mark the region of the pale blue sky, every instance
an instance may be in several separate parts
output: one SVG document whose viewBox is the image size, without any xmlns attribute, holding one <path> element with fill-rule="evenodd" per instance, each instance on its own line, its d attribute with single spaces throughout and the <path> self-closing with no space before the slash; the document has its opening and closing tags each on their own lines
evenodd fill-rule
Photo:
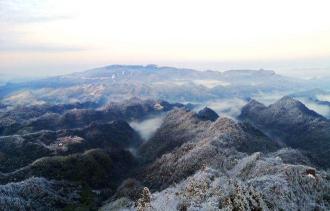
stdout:
<svg viewBox="0 0 330 211">
<path fill-rule="evenodd" d="M 22 75 L 50 75 L 66 73 L 114 63 L 129 64 L 142 64 L 155 63 L 161 65 L 181 66 L 199 69 L 214 69 L 221 70 L 241 68 L 268 68 L 288 75 L 311 76 L 330 75 L 330 14 L 328 10 L 330 6 L 330 2 L 326 0 L 289 0 L 272 0 L 268 1 L 260 0 L 235 0 L 231 1 L 211 0 L 200 1 L 190 0 L 169 0 L 165 1 L 155 0 L 123 0 L 119 1 L 107 0 L 0 0 L 0 73 L 12 73 Z"/>
</svg>

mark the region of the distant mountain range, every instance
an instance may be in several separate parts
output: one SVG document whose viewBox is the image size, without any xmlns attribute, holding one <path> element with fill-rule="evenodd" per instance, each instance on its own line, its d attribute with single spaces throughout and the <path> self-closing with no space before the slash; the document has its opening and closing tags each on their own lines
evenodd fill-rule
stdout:
<svg viewBox="0 0 330 211">
<path fill-rule="evenodd" d="M 159 67 L 155 65 L 140 66 L 138 65 L 111 65 L 82 72 L 21 83 L 9 83 L 0 87 L 0 95 L 4 104 L 20 104 L 24 105 L 29 104 L 58 103 L 87 102 L 85 101 L 102 102 L 117 101 L 134 97 L 160 99 L 176 102 L 197 101 L 205 101 L 228 97 L 234 97 L 247 98 L 260 93 L 287 92 L 301 91 L 310 88 L 329 88 L 327 83 L 319 83 L 313 80 L 304 80 L 291 78 L 279 75 L 272 71 L 264 70 L 232 70 L 221 73 L 216 71 L 198 71 L 190 69 L 180 69 L 172 67 Z"/>
<path fill-rule="evenodd" d="M 329 117 L 318 112 L 316 105 L 327 108 L 329 101 L 329 84 L 318 81 L 301 80 L 282 76 L 267 70 L 232 70 L 221 73 L 214 71 L 199 71 L 152 65 L 112 65 L 78 73 L 21 83 L 8 83 L 0 88 L 0 210 L 136 210 L 140 211 L 165 210 L 330 210 L 330 122 Z M 271 102 L 266 105 L 253 98 Z"/>
</svg>

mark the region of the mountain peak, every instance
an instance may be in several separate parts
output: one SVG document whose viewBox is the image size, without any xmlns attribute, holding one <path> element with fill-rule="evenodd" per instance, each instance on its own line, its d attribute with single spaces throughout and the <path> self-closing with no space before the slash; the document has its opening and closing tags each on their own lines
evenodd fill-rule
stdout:
<svg viewBox="0 0 330 211">
<path fill-rule="evenodd" d="M 263 106 L 264 108 L 265 105 L 258 101 L 254 99 L 251 99 L 248 103 L 247 105 L 259 106 Z"/>
<path fill-rule="evenodd" d="M 289 109 L 290 108 L 301 108 L 305 107 L 301 102 L 297 100 L 292 97 L 288 96 L 285 96 L 281 98 L 271 105 L 269 106 L 272 107 L 276 107 Z"/>
<path fill-rule="evenodd" d="M 301 102 L 289 96 L 285 96 L 273 104 L 269 106 L 271 109 L 280 110 L 280 109 L 283 110 L 284 109 L 291 112 L 291 113 L 295 113 L 297 114 L 299 113 L 303 115 L 309 116 L 315 118 L 321 118 L 323 119 L 324 117 L 312 110 L 311 110 L 308 108 Z"/>
<path fill-rule="evenodd" d="M 215 121 L 219 116 L 216 112 L 211 109 L 207 107 L 205 107 L 197 113 L 198 118 L 205 121 L 206 120 Z"/>
<path fill-rule="evenodd" d="M 253 99 L 252 99 L 241 109 L 241 113 L 239 117 L 239 118 L 243 116 L 244 116 L 252 111 L 261 110 L 267 108 L 265 105 Z"/>
<path fill-rule="evenodd" d="M 294 99 L 293 97 L 289 96 L 283 96 L 283 97 L 279 99 L 276 103 L 284 103 L 295 104 L 300 103 L 299 101 Z"/>
</svg>

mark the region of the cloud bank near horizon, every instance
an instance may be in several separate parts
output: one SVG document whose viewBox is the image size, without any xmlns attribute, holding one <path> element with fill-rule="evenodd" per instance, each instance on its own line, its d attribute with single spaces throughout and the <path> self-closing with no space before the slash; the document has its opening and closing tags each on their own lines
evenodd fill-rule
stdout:
<svg viewBox="0 0 330 211">
<path fill-rule="evenodd" d="M 261 68 L 278 70 L 282 73 L 292 74 L 307 73 L 313 76 L 329 72 L 330 44 L 330 15 L 328 11 L 330 2 L 319 0 L 314 1 L 302 0 L 285 1 L 281 0 L 267 2 L 258 0 L 244 1 L 235 0 L 231 1 L 208 0 L 204 1 L 184 0 L 179 2 L 174 0 L 163 1 L 159 0 L 124 1 L 100 0 L 95 1 L 87 0 L 59 0 L 55 1 L 47 0 L 1 0 L 0 6 L 0 73 L 14 72 L 22 74 L 50 72 L 54 74 L 71 72 L 114 63 L 131 64 L 140 64 L 155 63 L 161 65 L 187 67 L 197 69 L 212 69 L 224 71 L 229 69 L 252 68 Z"/>
</svg>

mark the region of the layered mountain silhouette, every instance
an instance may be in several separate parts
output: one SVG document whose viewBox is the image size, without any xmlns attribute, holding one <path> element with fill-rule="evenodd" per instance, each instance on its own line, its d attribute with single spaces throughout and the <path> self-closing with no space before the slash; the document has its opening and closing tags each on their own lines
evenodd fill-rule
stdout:
<svg viewBox="0 0 330 211">
<path fill-rule="evenodd" d="M 162 125 L 158 130 L 153 138 L 142 146 L 140 151 L 142 159 L 153 160 L 158 159 L 152 164 L 147 166 L 146 171 L 148 176 L 144 178 L 145 182 L 152 188 L 166 187 L 192 174 L 206 165 L 216 166 L 222 168 L 226 168 L 232 164 L 226 162 L 224 158 L 231 159 L 235 159 L 239 158 L 236 152 L 246 153 L 250 153 L 259 151 L 264 152 L 269 152 L 274 151 L 278 148 L 277 144 L 273 142 L 260 132 L 250 126 L 243 124 L 236 123 L 228 118 L 220 118 L 214 122 L 200 120 L 198 114 L 184 110 L 174 110 L 167 115 Z"/>
<path fill-rule="evenodd" d="M 146 210 L 330 210 L 329 160 L 330 150 L 330 120 L 311 109 L 315 104 L 327 106 L 329 92 L 323 90 L 329 85 L 325 82 L 296 79 L 279 75 L 269 70 L 262 70 L 200 71 L 152 65 L 112 65 L 83 72 L 26 82 L 2 84 L 0 88 L 0 210 Z M 260 102 L 269 102 L 278 95 L 287 96 L 267 106 Z M 235 111 L 236 115 L 230 115 L 229 111 Z"/>
<path fill-rule="evenodd" d="M 111 201 L 103 206 L 101 210 L 123 209 L 124 206 L 133 209 L 156 210 L 204 209 L 245 210 L 297 210 L 326 209 L 329 205 L 327 199 L 328 189 L 327 173 L 308 166 L 310 163 L 309 159 L 298 150 L 283 148 L 276 142 L 272 140 L 250 124 L 237 122 L 227 118 L 219 118 L 215 121 L 199 119 L 197 113 L 178 108 L 168 113 L 160 127 L 151 139 L 140 147 L 139 155 L 143 161 L 142 170 L 137 171 L 137 178 L 140 182 L 131 180 L 132 192 L 126 190 L 125 195 L 120 188 Z M 141 181 L 148 189 L 141 190 Z M 133 190 L 140 190 L 140 198 Z M 293 199 L 295 203 L 290 203 Z M 316 204 L 314 200 L 319 200 Z"/>
<path fill-rule="evenodd" d="M 50 109 L 45 112 L 41 109 L 45 106 L 34 106 L 26 108 L 19 108 L 1 113 L 0 128 L 0 135 L 22 134 L 42 130 L 57 130 L 62 129 L 77 128 L 86 126 L 93 121 L 104 123 L 115 120 L 126 120 L 141 119 L 164 112 L 168 111 L 176 107 L 183 107 L 183 104 L 171 104 L 165 101 L 143 100 L 133 98 L 122 102 L 114 103 L 110 103 L 99 109 L 82 109 L 70 106 L 67 108 L 59 111 Z M 27 111 L 20 112 L 22 109 Z"/>
<path fill-rule="evenodd" d="M 267 107 L 260 103 L 252 99 L 242 110 L 242 112 L 239 118 L 243 120 L 247 121 L 266 133 L 288 146 L 302 150 L 319 166 L 327 168 L 329 167 L 330 151 L 330 121 L 314 111 L 309 109 L 302 103 L 290 97 L 284 97 L 274 103 L 268 106 Z"/>
<path fill-rule="evenodd" d="M 54 103 L 91 102 L 106 103 L 110 101 L 120 101 L 134 97 L 144 98 L 159 99 L 176 102 L 193 101 L 202 101 L 215 100 L 220 98 L 237 97 L 246 98 L 261 92 L 270 93 L 276 91 L 294 90 L 298 91 L 302 88 L 312 87 L 320 84 L 304 80 L 287 77 L 277 74 L 273 71 L 260 69 L 261 70 L 233 70 L 222 72 L 209 70 L 207 71 L 200 71 L 189 69 L 170 67 L 164 67 L 153 65 L 110 65 L 103 67 L 89 70 L 82 72 L 32 81 L 19 83 L 9 83 L 0 87 L 0 96 L 4 104 L 35 105 L 35 104 Z"/>
<path fill-rule="evenodd" d="M 55 199 L 44 198 L 30 203 L 31 198 L 18 190 L 12 191 L 12 197 L 18 195 L 20 202 L 15 205 L 10 204 L 15 201 L 9 200 L 0 203 L 0 208 L 7 209 L 46 209 L 78 208 L 82 206 L 81 202 L 87 193 L 90 198 L 88 208 L 92 208 L 111 195 L 119 184 L 128 177 L 138 164 L 138 161 L 131 152 L 142 144 L 142 140 L 137 132 L 131 128 L 127 121 L 144 119 L 165 113 L 175 108 L 185 106 L 181 104 L 172 104 L 165 101 L 143 100 L 134 98 L 118 103 L 111 103 L 101 107 L 90 104 L 45 105 L 24 107 L 20 106 L 2 113 L 2 132 L 4 136 L 0 136 L 0 182 L 3 186 L 5 195 L 8 187 L 26 188 L 26 191 L 33 187 L 48 188 L 54 194 L 38 192 L 32 197 L 37 197 L 41 194 L 47 194 Z M 70 194 L 60 188 L 62 184 L 58 181 L 66 180 L 72 186 L 71 191 L 76 192 L 74 198 L 61 198 L 63 194 Z M 100 193 L 96 196 L 92 189 L 97 189 Z"/>
</svg>

